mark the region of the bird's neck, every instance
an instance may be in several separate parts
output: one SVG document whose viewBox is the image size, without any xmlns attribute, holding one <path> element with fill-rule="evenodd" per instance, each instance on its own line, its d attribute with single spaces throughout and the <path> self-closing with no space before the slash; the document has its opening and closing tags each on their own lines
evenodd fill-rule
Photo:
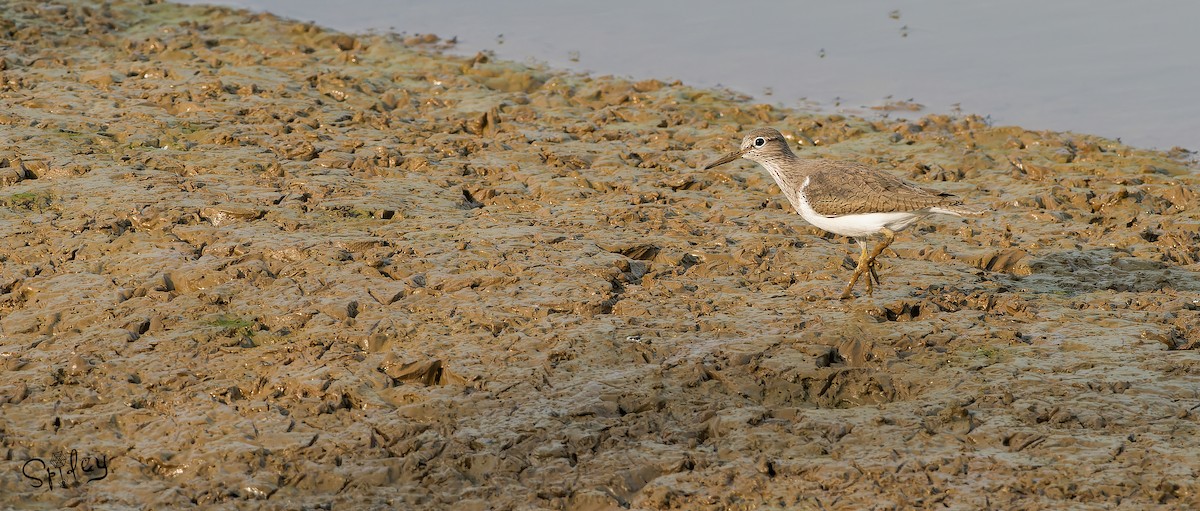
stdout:
<svg viewBox="0 0 1200 511">
<path fill-rule="evenodd" d="M 759 162 L 772 176 L 780 187 L 785 190 L 794 190 L 802 186 L 805 179 L 809 175 L 808 166 L 786 147 L 784 151 L 765 157 Z"/>
</svg>

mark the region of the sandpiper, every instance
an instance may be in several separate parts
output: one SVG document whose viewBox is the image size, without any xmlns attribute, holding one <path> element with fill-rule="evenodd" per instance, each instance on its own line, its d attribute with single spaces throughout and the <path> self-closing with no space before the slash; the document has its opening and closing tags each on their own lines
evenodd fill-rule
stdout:
<svg viewBox="0 0 1200 511">
<path fill-rule="evenodd" d="M 866 283 L 868 296 L 873 293 L 873 283 L 880 283 L 875 268 L 876 258 L 894 241 L 895 233 L 932 214 L 963 215 L 975 216 L 985 212 L 965 208 L 959 199 L 953 195 L 918 187 L 889 173 L 852 162 L 815 159 L 800 159 L 791 151 L 785 138 L 777 130 L 765 127 L 752 130 L 743 138 L 740 148 L 707 164 L 704 169 L 710 169 L 742 157 L 756 162 L 768 171 L 796 211 L 809 223 L 823 230 L 855 239 L 862 250 L 856 268 L 840 299 L 853 298 L 852 289 L 863 273 L 871 274 Z M 884 239 L 869 253 L 865 238 L 880 233 Z"/>
</svg>

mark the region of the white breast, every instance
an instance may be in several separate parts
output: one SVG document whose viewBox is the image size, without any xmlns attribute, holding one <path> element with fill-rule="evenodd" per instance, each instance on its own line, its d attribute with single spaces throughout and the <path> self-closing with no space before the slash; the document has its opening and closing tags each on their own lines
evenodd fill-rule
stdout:
<svg viewBox="0 0 1200 511">
<path fill-rule="evenodd" d="M 823 230 L 844 236 L 853 237 L 862 237 L 878 233 L 885 227 L 893 231 L 899 231 L 906 228 L 920 218 L 929 214 L 926 210 L 903 212 L 886 212 L 844 215 L 835 217 L 819 215 L 811 206 L 804 192 L 811 180 L 807 177 L 797 193 L 798 197 L 793 203 L 800 215 L 809 223 Z"/>
</svg>

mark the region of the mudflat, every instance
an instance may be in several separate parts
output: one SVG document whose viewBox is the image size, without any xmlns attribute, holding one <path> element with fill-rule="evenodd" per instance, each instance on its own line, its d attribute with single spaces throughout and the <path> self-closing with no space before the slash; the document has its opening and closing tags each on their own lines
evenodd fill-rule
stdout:
<svg viewBox="0 0 1200 511">
<path fill-rule="evenodd" d="M 443 55 L 434 36 L 350 35 L 246 11 L 124 0 L 104 3 L 12 0 L 0 11 L 0 506 L 43 508 L 177 508 L 197 505 L 265 509 L 848 509 L 887 508 L 1023 509 L 1200 508 L 1200 263 L 1200 170 L 1191 152 L 1142 150 L 1093 136 L 993 126 L 976 116 L 863 119 L 755 104 L 733 93 L 659 81 L 584 76 L 506 62 Z M 780 129 L 800 156 L 863 162 L 993 211 L 983 218 L 930 221 L 902 233 L 884 257 L 875 296 L 836 300 L 856 256 L 856 245 L 803 223 L 764 171 L 748 161 L 702 171 L 703 163 L 735 146 L 744 132 L 760 125 Z"/>
</svg>

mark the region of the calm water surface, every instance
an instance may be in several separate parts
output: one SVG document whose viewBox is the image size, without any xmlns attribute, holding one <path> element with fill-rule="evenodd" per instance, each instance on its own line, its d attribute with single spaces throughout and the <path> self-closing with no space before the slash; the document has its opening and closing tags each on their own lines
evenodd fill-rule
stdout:
<svg viewBox="0 0 1200 511">
<path fill-rule="evenodd" d="M 642 78 L 676 78 L 697 86 L 724 86 L 755 96 L 756 100 L 825 111 L 860 113 L 891 101 L 912 100 L 927 107 L 923 112 L 968 112 L 989 116 L 994 124 L 1015 124 L 1027 128 L 1100 134 L 1143 147 L 1200 149 L 1200 26 L 1200 2 L 1181 0 L 1118 1 L 1114 0 L 1007 0 L 1003 2 L 969 2 L 958 0 L 858 0 L 854 2 L 685 0 L 642 1 L 626 0 L 491 1 L 375 0 L 187 0 L 183 3 L 216 3 L 266 11 L 350 32 L 383 31 L 436 34 L 459 39 L 454 52 L 468 54 L 487 49 L 508 60 L 544 62 L 558 68 Z M 895 112 L 892 116 L 917 117 L 923 113 Z"/>
</svg>

